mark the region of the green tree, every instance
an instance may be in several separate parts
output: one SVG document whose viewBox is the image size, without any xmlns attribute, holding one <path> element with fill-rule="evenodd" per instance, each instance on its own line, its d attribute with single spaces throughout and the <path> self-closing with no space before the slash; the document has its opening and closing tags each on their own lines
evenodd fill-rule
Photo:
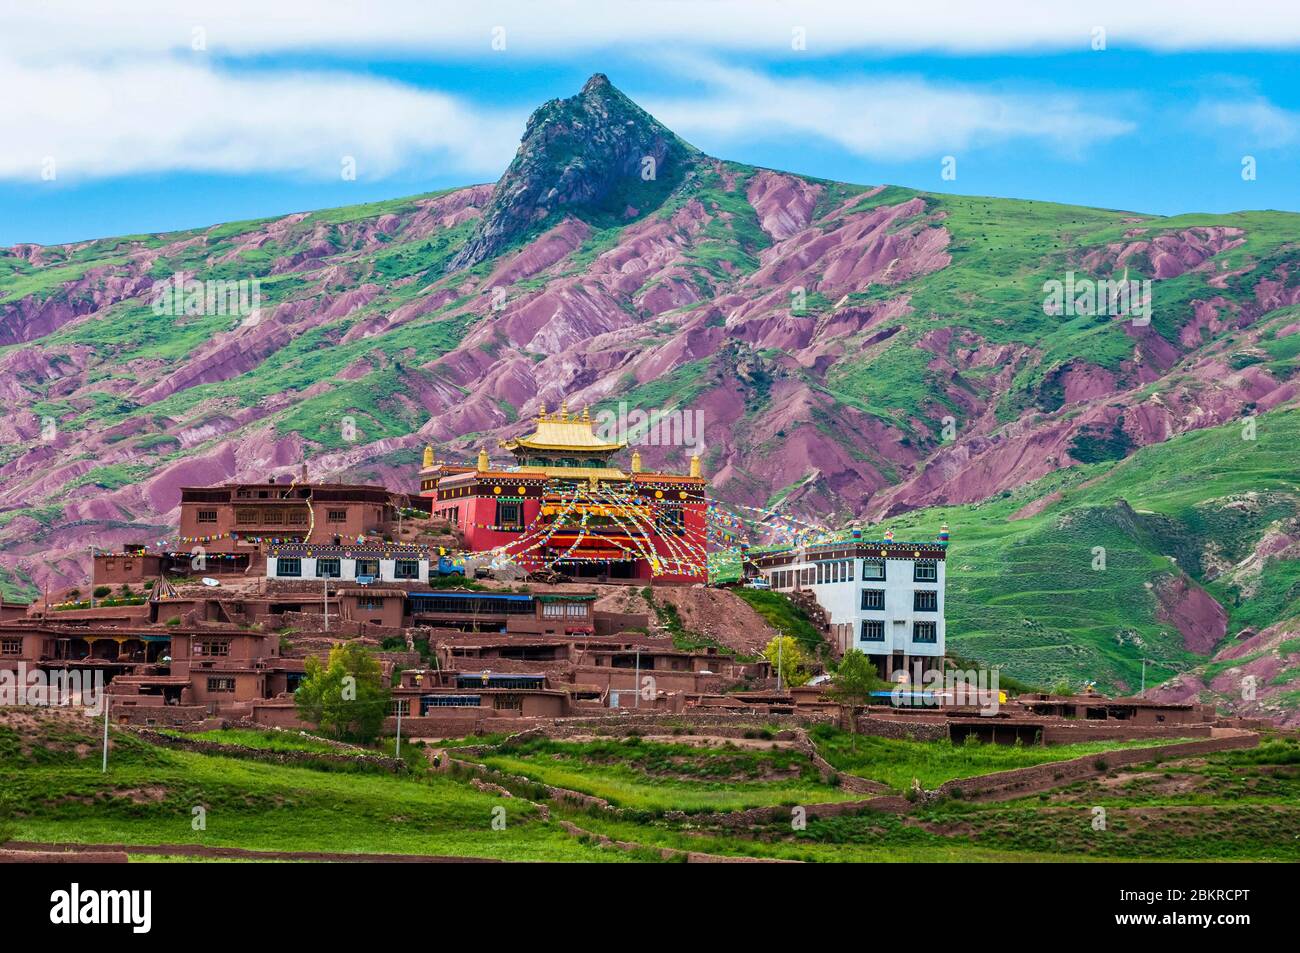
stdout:
<svg viewBox="0 0 1300 953">
<path fill-rule="evenodd" d="M 779 667 L 782 686 L 797 686 L 805 684 L 811 677 L 806 656 L 798 642 L 790 636 L 777 636 L 769 642 L 762 655 L 772 663 L 774 673 Z"/>
<path fill-rule="evenodd" d="M 848 709 L 849 730 L 853 733 L 853 748 L 856 753 L 856 709 L 868 702 L 871 693 L 886 684 L 877 677 L 875 666 L 864 653 L 856 649 L 849 649 L 841 660 L 827 695 Z"/>
<path fill-rule="evenodd" d="M 298 711 L 303 720 L 316 724 L 325 733 L 339 740 L 366 744 L 371 743 L 378 737 L 389 708 L 391 689 L 384 682 L 379 663 L 358 644 L 344 643 L 334 647 L 330 652 L 328 664 L 323 664 L 318 657 L 309 657 L 305 664 L 305 676 L 295 694 Z"/>
</svg>

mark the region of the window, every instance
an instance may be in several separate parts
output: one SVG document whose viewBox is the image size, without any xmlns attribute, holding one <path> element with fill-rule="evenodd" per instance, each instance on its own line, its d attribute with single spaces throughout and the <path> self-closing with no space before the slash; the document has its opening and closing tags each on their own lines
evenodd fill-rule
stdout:
<svg viewBox="0 0 1300 953">
<path fill-rule="evenodd" d="M 657 515 L 656 522 L 657 530 L 664 535 L 683 535 L 685 531 L 684 519 L 685 513 L 684 508 L 677 506 L 663 506 Z"/>
<path fill-rule="evenodd" d="M 915 622 L 913 625 L 913 642 L 920 643 L 937 643 L 937 624 L 934 622 Z"/>
<path fill-rule="evenodd" d="M 383 609 L 384 605 L 384 598 L 376 596 L 361 596 L 358 600 L 358 605 L 360 609 L 368 611 L 379 611 Z"/>
<path fill-rule="evenodd" d="M 202 523 L 217 523 L 217 510 L 197 510 L 197 522 Z"/>
<path fill-rule="evenodd" d="M 306 510 L 301 508 L 297 508 L 288 510 L 287 519 L 288 525 L 306 525 L 308 521 L 308 515 Z"/>
<path fill-rule="evenodd" d="M 377 577 L 380 571 L 378 559 L 365 558 L 356 560 L 356 577 L 366 576 Z"/>
<path fill-rule="evenodd" d="M 861 641 L 868 642 L 884 642 L 884 622 L 876 620 L 864 620 L 862 624 L 861 637 Z"/>
<path fill-rule="evenodd" d="M 517 502 L 498 501 L 496 505 L 496 524 L 501 527 L 516 528 L 522 528 L 522 505 Z"/>
<path fill-rule="evenodd" d="M 400 559 L 395 561 L 394 576 L 398 579 L 419 579 L 419 561 L 412 559 Z"/>
<path fill-rule="evenodd" d="M 341 562 L 339 558 L 317 558 L 317 576 L 320 578 L 341 578 Z"/>
<path fill-rule="evenodd" d="M 22 638 L 5 638 L 0 640 L 0 656 L 18 656 L 22 654 Z"/>
<path fill-rule="evenodd" d="M 281 524 L 283 520 L 283 513 L 280 509 L 267 507 L 263 512 L 262 520 L 265 525 L 277 526 Z"/>
<path fill-rule="evenodd" d="M 864 560 L 862 580 L 878 580 L 882 581 L 886 579 L 885 560 Z"/>
<path fill-rule="evenodd" d="M 928 561 L 917 561 L 914 565 L 914 581 L 937 581 L 937 565 L 935 561 L 930 560 Z"/>
<path fill-rule="evenodd" d="M 253 508 L 245 508 L 241 507 L 236 509 L 236 523 L 240 525 L 257 525 L 260 519 L 260 511 Z"/>
<path fill-rule="evenodd" d="M 919 611 L 937 611 L 937 592 L 930 590 L 919 590 L 914 592 L 914 610 Z"/>
<path fill-rule="evenodd" d="M 279 557 L 277 561 L 276 573 L 278 577 L 300 577 L 302 573 L 300 558 L 295 558 Z"/>
<path fill-rule="evenodd" d="M 884 590 L 878 589 L 862 589 L 861 609 L 866 610 L 883 610 L 885 607 L 885 594 Z"/>
<path fill-rule="evenodd" d="M 346 510 L 334 509 L 327 510 L 327 521 L 331 523 L 344 523 L 347 519 L 347 514 Z"/>
<path fill-rule="evenodd" d="M 390 700 L 389 716 L 396 716 L 400 714 L 403 717 L 410 717 L 410 700 L 406 698 Z"/>
<path fill-rule="evenodd" d="M 232 677 L 209 677 L 207 680 L 207 690 L 211 693 L 233 693 L 235 690 L 235 679 Z"/>
<path fill-rule="evenodd" d="M 195 641 L 194 646 L 194 655 L 204 657 L 229 656 L 231 644 L 230 639 L 206 639 Z"/>
</svg>

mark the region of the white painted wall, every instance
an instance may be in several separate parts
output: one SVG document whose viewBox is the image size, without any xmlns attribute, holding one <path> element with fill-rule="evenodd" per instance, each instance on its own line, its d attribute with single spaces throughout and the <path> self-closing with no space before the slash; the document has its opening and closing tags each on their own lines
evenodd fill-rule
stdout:
<svg viewBox="0 0 1300 953">
<path fill-rule="evenodd" d="M 850 644 L 869 655 L 889 655 L 898 650 L 908 656 L 942 657 L 945 653 L 945 601 L 946 567 L 944 559 L 936 560 L 937 577 L 934 582 L 914 581 L 914 559 L 890 557 L 885 560 L 887 578 L 883 581 L 863 579 L 863 558 L 853 558 L 852 580 L 796 586 L 811 592 L 826 611 L 832 625 L 847 624 L 852 627 L 853 637 Z M 884 589 L 885 603 L 883 610 L 865 610 L 861 608 L 863 589 Z M 914 623 L 926 621 L 936 622 L 936 641 L 932 643 L 913 642 Z M 883 641 L 861 641 L 863 620 L 884 621 L 885 637 Z M 934 591 L 937 595 L 937 611 L 914 610 L 915 591 Z M 815 563 L 812 559 L 778 567 L 761 569 L 771 583 L 776 573 L 815 568 Z M 776 590 L 790 593 L 792 587 Z"/>
<path fill-rule="evenodd" d="M 419 567 L 419 579 L 398 579 L 395 574 L 396 559 L 379 559 L 379 580 L 386 582 L 417 582 L 429 584 L 431 558 L 422 557 L 418 559 Z M 306 581 L 320 581 L 317 571 L 317 557 L 301 557 L 301 576 L 289 577 L 279 577 L 279 557 L 268 557 L 266 561 L 266 576 L 270 579 L 300 579 Z M 334 582 L 355 582 L 357 573 L 356 568 L 358 559 L 340 558 L 340 577 L 330 577 Z"/>
</svg>

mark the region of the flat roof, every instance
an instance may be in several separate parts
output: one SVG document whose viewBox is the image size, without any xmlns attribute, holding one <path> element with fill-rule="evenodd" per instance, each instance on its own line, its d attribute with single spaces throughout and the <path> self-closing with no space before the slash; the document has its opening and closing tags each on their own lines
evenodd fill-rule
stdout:
<svg viewBox="0 0 1300 953">
<path fill-rule="evenodd" d="M 535 597 L 529 594 L 502 594 L 486 593 L 475 590 L 442 590 L 444 591 L 412 592 L 407 594 L 409 598 L 436 597 L 440 596 L 460 598 L 468 597 L 516 601 L 531 601 Z"/>
</svg>

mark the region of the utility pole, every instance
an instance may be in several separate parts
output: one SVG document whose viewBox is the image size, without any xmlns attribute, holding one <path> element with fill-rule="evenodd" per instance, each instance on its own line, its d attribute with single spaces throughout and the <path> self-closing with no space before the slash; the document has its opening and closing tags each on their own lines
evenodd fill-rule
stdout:
<svg viewBox="0 0 1300 953">
<path fill-rule="evenodd" d="M 325 632 L 329 632 L 328 603 L 328 577 L 323 577 L 323 623 Z"/>
<path fill-rule="evenodd" d="M 778 677 L 777 692 L 781 694 L 782 688 L 782 663 L 783 637 L 778 635 L 777 639 L 778 647 Z"/>
<path fill-rule="evenodd" d="M 93 541 L 89 544 L 89 549 L 91 560 L 90 564 L 88 589 L 89 607 L 95 609 L 94 585 L 93 578 L 94 567 L 95 545 Z"/>
<path fill-rule="evenodd" d="M 639 671 L 640 671 L 640 647 L 638 643 L 636 648 L 635 661 L 635 675 L 634 688 L 635 692 L 634 703 L 634 708 L 639 708 L 639 702 L 641 691 Z"/>
<path fill-rule="evenodd" d="M 102 773 L 106 773 L 107 769 L 108 755 L 109 708 L 110 706 L 110 697 L 107 693 L 106 688 L 101 689 L 104 705 L 103 741 L 102 744 Z"/>
<path fill-rule="evenodd" d="M 1141 685 L 1140 694 L 1145 691 L 1145 673 L 1147 660 L 1144 657 L 1142 660 L 1142 666 Z"/>
<path fill-rule="evenodd" d="M 402 701 L 400 698 L 396 707 L 397 727 L 395 755 L 400 760 L 401 731 L 402 711 Z"/>
</svg>

